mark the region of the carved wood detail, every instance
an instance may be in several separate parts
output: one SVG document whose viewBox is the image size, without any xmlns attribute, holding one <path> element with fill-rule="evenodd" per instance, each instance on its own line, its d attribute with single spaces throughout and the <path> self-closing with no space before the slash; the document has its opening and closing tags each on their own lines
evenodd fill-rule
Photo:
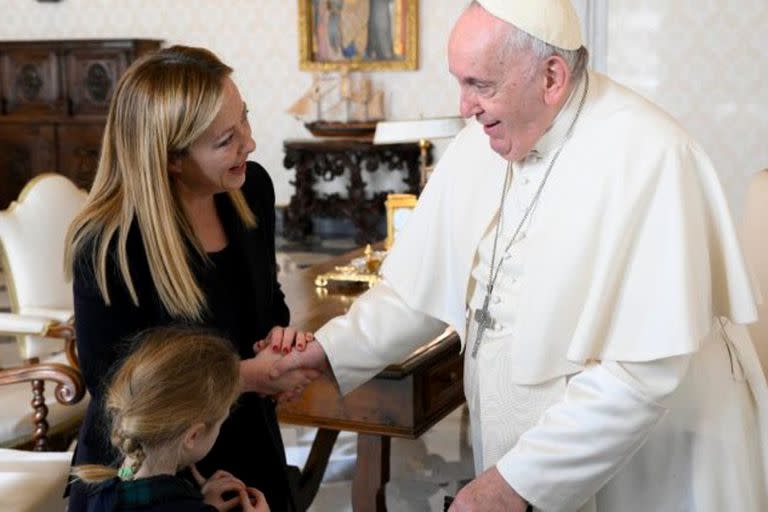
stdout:
<svg viewBox="0 0 768 512">
<path fill-rule="evenodd" d="M 363 173 L 388 172 L 400 171 L 404 173 L 403 180 L 405 189 L 397 192 L 417 193 L 419 180 L 419 144 L 396 144 L 380 145 L 354 140 L 322 140 L 318 141 L 285 141 L 284 146 L 285 153 L 284 164 L 285 169 L 295 169 L 295 179 L 291 182 L 296 188 L 285 214 L 285 237 L 292 240 L 303 240 L 311 234 L 312 229 L 311 216 L 316 215 L 339 218 L 344 217 L 350 218 L 356 227 L 355 241 L 359 244 L 375 242 L 381 237 L 375 228 L 385 214 L 384 203 L 388 191 L 377 192 L 368 197 Z M 346 198 L 338 194 L 317 195 L 313 186 L 320 180 L 328 182 L 348 177 Z"/>
<path fill-rule="evenodd" d="M 13 368 L 5 368 L 0 370 L 0 385 L 22 382 L 31 382 L 33 397 L 31 403 L 34 410 L 33 420 L 35 427 L 33 438 L 33 446 L 36 451 L 44 451 L 47 445 L 47 437 L 49 426 L 47 421 L 48 411 L 44 396 L 45 380 L 57 383 L 54 392 L 57 401 L 66 405 L 71 405 L 80 401 L 85 393 L 85 387 L 81 375 L 75 368 L 59 363 L 48 363 L 40 364 L 34 359 L 29 361 L 27 365 Z"/>
<path fill-rule="evenodd" d="M 98 162 L 102 134 L 110 99 L 120 76 L 135 58 L 149 51 L 159 48 L 160 40 L 51 40 L 47 41 L 0 41 L 0 209 L 5 209 L 18 194 L 28 180 L 42 172 L 59 172 L 71 178 L 80 187 L 89 188 Z"/>
</svg>

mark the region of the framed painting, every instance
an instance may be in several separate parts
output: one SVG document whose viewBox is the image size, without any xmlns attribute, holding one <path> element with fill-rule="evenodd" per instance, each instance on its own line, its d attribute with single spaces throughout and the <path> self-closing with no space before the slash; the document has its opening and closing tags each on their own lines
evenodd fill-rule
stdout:
<svg viewBox="0 0 768 512">
<path fill-rule="evenodd" d="M 418 66 L 418 0 L 298 0 L 299 14 L 299 39 L 300 69 L 306 71 L 374 71 L 415 70 Z"/>
</svg>

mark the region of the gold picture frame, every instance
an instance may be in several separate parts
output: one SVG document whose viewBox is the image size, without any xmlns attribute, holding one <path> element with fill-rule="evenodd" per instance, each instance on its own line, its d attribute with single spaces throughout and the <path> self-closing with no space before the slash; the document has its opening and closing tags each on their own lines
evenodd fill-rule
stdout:
<svg viewBox="0 0 768 512">
<path fill-rule="evenodd" d="M 298 0 L 298 19 L 300 70 L 325 72 L 340 71 L 390 71 L 413 70 L 418 69 L 418 0 L 373 0 L 369 1 L 355 0 Z M 369 41 L 372 35 L 376 35 L 375 44 Z"/>
<path fill-rule="evenodd" d="M 385 241 L 385 248 L 388 250 L 394 243 L 397 233 L 402 229 L 407 218 L 417 203 L 417 196 L 413 194 L 388 194 L 385 202 L 387 225 L 387 237 Z"/>
</svg>

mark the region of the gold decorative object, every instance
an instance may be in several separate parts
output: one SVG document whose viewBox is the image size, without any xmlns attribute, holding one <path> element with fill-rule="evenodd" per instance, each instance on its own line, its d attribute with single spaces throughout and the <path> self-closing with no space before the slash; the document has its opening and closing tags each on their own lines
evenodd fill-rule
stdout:
<svg viewBox="0 0 768 512">
<path fill-rule="evenodd" d="M 418 0 L 394 0 L 391 11 L 386 1 L 378 0 L 372 2 L 329 0 L 315 3 L 311 0 L 298 0 L 298 20 L 300 69 L 304 71 L 334 71 L 343 70 L 388 71 L 415 70 L 418 66 Z M 372 35 L 378 37 L 370 45 L 368 40 Z M 313 12 L 316 5 L 320 12 Z"/>
<path fill-rule="evenodd" d="M 383 251 L 374 251 L 369 243 L 365 248 L 363 257 L 353 259 L 348 265 L 336 266 L 334 271 L 320 274 L 316 277 L 314 282 L 316 287 L 325 288 L 331 283 L 352 284 L 358 283 L 367 285 L 369 288 L 373 286 L 381 279 L 378 273 L 380 266 L 385 254 Z"/>
<path fill-rule="evenodd" d="M 387 223 L 387 236 L 384 247 L 388 250 L 394 243 L 397 232 L 403 228 L 411 211 L 417 205 L 417 196 L 412 194 L 388 194 L 385 203 Z"/>
</svg>

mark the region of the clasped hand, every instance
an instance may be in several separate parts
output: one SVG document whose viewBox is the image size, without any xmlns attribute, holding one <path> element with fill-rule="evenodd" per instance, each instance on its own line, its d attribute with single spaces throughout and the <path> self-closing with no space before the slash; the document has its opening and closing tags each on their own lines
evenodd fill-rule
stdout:
<svg viewBox="0 0 768 512">
<path fill-rule="evenodd" d="M 320 376 L 322 372 L 318 369 L 296 367 L 277 374 L 272 370 L 283 357 L 295 351 L 301 352 L 305 351 L 308 345 L 313 345 L 314 338 L 312 332 L 298 331 L 290 327 L 274 326 L 264 339 L 259 341 L 254 344 L 255 357 L 241 361 L 241 373 L 244 391 L 250 391 L 275 397 L 280 402 L 292 400 L 302 392 L 305 386 Z"/>
</svg>

